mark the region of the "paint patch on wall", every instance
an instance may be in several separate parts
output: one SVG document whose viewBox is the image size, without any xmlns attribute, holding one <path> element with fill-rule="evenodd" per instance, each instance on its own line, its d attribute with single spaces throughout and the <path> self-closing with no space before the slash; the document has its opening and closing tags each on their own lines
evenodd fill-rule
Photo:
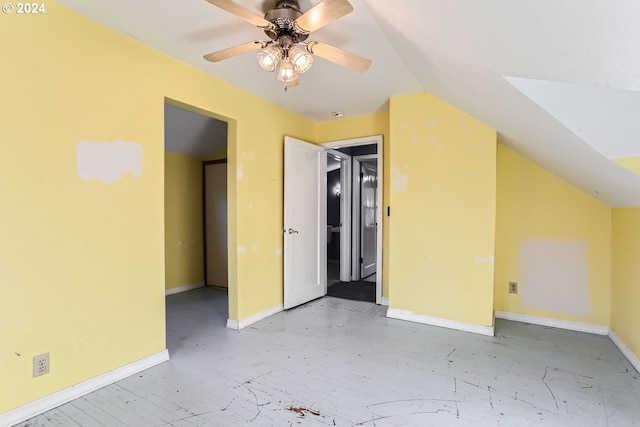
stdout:
<svg viewBox="0 0 640 427">
<path fill-rule="evenodd" d="M 130 174 L 135 177 L 141 176 L 143 168 L 143 146 L 139 143 L 116 140 L 112 142 L 92 142 L 88 140 L 81 140 L 76 147 L 78 176 L 84 180 L 89 180 L 96 179 L 101 182 L 110 184 L 122 179 L 124 174 Z"/>
<path fill-rule="evenodd" d="M 402 173 L 398 165 L 393 163 L 392 168 L 392 183 L 393 189 L 397 191 L 402 192 L 406 191 L 406 188 L 408 184 L 409 178 L 409 173 Z"/>
<path fill-rule="evenodd" d="M 530 239 L 525 241 L 522 247 L 519 261 L 521 277 L 521 291 L 524 305 L 531 308 L 579 316 L 587 316 L 592 314 L 591 302 L 588 279 L 587 244 L 582 240 L 557 241 L 537 240 Z"/>
<path fill-rule="evenodd" d="M 242 163 L 239 163 L 237 167 L 237 178 L 238 180 L 242 180 L 244 176 L 244 167 Z"/>
<path fill-rule="evenodd" d="M 240 246 L 237 248 L 238 254 L 242 255 L 247 254 L 247 248 L 243 246 Z"/>
<path fill-rule="evenodd" d="M 494 264 L 494 256 L 485 257 L 479 256 L 475 255 L 477 256 L 474 256 L 474 263 L 479 264 Z"/>
</svg>

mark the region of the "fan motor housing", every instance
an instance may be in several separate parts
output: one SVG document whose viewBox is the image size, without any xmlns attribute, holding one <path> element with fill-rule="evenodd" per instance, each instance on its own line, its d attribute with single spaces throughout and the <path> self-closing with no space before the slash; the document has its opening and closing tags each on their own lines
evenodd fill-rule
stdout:
<svg viewBox="0 0 640 427">
<path fill-rule="evenodd" d="M 275 28 L 265 28 L 264 31 L 267 36 L 273 40 L 277 40 L 284 35 L 291 37 L 294 44 L 307 40 L 308 34 L 297 31 L 294 25 L 295 20 L 302 15 L 297 0 L 279 0 L 274 9 L 272 9 L 265 14 L 265 19 L 273 24 Z"/>
</svg>

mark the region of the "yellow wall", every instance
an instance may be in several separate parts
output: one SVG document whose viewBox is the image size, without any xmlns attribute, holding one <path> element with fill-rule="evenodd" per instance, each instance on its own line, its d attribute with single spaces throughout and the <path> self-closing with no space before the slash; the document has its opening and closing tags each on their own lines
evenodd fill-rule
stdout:
<svg viewBox="0 0 640 427">
<path fill-rule="evenodd" d="M 640 357 L 640 310 L 638 310 L 638 303 L 640 296 L 640 208 L 632 209 L 613 209 L 612 218 L 612 293 L 611 316 L 611 327 L 638 357 Z"/>
<path fill-rule="evenodd" d="M 495 282 L 495 310 L 608 326 L 610 315 L 610 243 L 611 209 L 607 206 L 503 146 L 498 147 L 498 183 Z M 511 280 L 519 283 L 519 294 L 508 294 L 508 284 Z M 559 281 L 554 289 L 549 289 L 555 280 Z M 538 272 L 530 272 L 541 264 Z"/>
<path fill-rule="evenodd" d="M 626 167 L 631 170 L 635 172 L 640 173 L 640 157 L 632 157 L 630 158 L 626 158 L 614 159 L 615 162 L 621 165 Z"/>
<path fill-rule="evenodd" d="M 429 94 L 417 94 L 391 98 L 390 129 L 391 142 L 390 153 L 391 180 L 390 197 L 391 214 L 390 221 L 389 291 L 390 307 L 413 312 L 417 314 L 490 326 L 493 322 L 493 265 L 495 225 L 496 157 L 496 134 L 494 130 Z"/>
<path fill-rule="evenodd" d="M 383 202 L 380 208 L 385 209 L 389 204 L 389 149 L 390 145 L 389 132 L 389 112 L 381 113 L 328 121 L 316 123 L 316 142 L 320 143 L 325 142 L 356 138 L 375 135 L 383 135 Z M 388 266 L 389 246 L 389 242 L 388 235 L 389 231 L 387 217 L 383 214 L 383 266 Z M 388 269 L 383 268 L 383 290 L 382 288 L 383 297 L 388 297 L 389 293 Z"/>
<path fill-rule="evenodd" d="M 316 132 L 314 123 L 275 106 L 129 39 L 51 1 L 45 15 L 24 18 L 15 14 L 3 16 L 0 28 L 0 47 L 4 55 L 0 84 L 0 142 L 0 182 L 12 184 L 0 186 L 0 293 L 0 377 L 5 387 L 0 387 L 0 413 L 165 349 L 164 304 L 164 100 L 229 121 L 230 317 L 237 320 L 282 303 L 282 240 L 283 172 L 282 158 L 284 134 L 312 141 Z M 75 146 L 83 139 L 108 142 L 119 139 L 143 145 L 143 171 L 139 177 L 127 175 L 112 185 L 78 178 Z M 51 374 L 35 379 L 31 377 L 32 356 L 46 352 L 51 354 Z M 257 250 L 239 256 L 236 245 L 251 248 L 255 243 Z"/>
<path fill-rule="evenodd" d="M 172 153 L 165 153 L 165 285 L 167 289 L 204 282 L 203 247 L 202 162 L 199 158 Z"/>
</svg>

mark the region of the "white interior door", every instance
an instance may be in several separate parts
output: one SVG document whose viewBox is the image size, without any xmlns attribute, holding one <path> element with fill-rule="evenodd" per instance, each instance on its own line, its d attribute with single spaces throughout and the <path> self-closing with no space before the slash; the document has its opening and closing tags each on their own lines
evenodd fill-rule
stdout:
<svg viewBox="0 0 640 427">
<path fill-rule="evenodd" d="M 361 162 L 360 203 L 360 219 L 361 277 L 364 278 L 376 273 L 377 251 L 376 237 L 377 235 L 377 173 L 376 160 Z"/>
<path fill-rule="evenodd" d="M 326 278 L 326 160 L 324 147 L 319 146 L 285 136 L 284 172 L 284 308 L 294 307 L 325 295 L 327 287 Z"/>
</svg>

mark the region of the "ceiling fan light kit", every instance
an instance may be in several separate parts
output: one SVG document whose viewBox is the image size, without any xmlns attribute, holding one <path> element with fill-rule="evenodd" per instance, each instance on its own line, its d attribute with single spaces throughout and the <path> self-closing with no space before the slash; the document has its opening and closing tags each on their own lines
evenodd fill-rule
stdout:
<svg viewBox="0 0 640 427">
<path fill-rule="evenodd" d="M 272 72 L 278 69 L 277 78 L 283 82 L 285 91 L 290 87 L 299 86 L 299 75 L 308 71 L 313 65 L 314 55 L 359 72 L 365 72 L 371 64 L 370 60 L 327 44 L 312 40 L 307 41 L 310 33 L 351 12 L 353 8 L 347 0 L 323 0 L 305 13 L 301 12 L 297 0 L 278 0 L 275 8 L 268 11 L 262 18 L 231 0 L 205 0 L 210 3 L 262 29 L 271 40 L 265 41 L 258 40 L 205 55 L 206 60 L 216 62 L 251 51 L 260 50 L 257 54 L 257 62 L 264 71 Z"/>
</svg>

